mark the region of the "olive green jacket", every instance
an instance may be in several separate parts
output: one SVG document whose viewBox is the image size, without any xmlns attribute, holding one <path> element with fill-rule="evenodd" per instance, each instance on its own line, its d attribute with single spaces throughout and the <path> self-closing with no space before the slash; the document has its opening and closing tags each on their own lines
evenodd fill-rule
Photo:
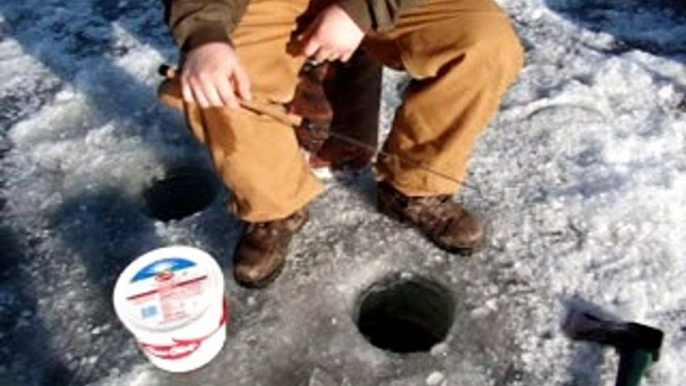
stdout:
<svg viewBox="0 0 686 386">
<path fill-rule="evenodd" d="M 186 51 L 208 42 L 219 41 L 230 42 L 230 35 L 238 24 L 248 5 L 251 0 L 162 0 L 165 6 L 165 18 L 179 47 Z M 382 31 L 392 27 L 400 12 L 422 2 L 424 0 L 335 0 L 365 32 L 372 31 Z"/>
</svg>

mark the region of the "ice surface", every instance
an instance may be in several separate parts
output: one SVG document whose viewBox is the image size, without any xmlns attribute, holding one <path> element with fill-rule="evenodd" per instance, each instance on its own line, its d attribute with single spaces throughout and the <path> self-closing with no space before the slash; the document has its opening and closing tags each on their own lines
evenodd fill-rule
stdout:
<svg viewBox="0 0 686 386">
<path fill-rule="evenodd" d="M 439 252 L 413 230 L 398 225 L 375 212 L 371 173 L 331 183 L 324 195 L 313 205 L 311 221 L 295 240 L 287 270 L 273 286 L 263 291 L 247 291 L 226 280 L 232 312 L 226 348 L 208 367 L 187 375 L 164 374 L 147 363 L 114 315 L 110 299 L 115 277 L 133 258 L 155 247 L 187 243 L 215 255 L 230 279 L 230 256 L 241 226 L 223 207 L 229 193 L 223 192 L 206 210 L 178 221 L 161 222 L 147 216 L 143 194 L 152 181 L 177 166 L 209 168 L 208 158 L 187 132 L 180 117 L 155 103 L 156 65 L 175 61 L 175 50 L 161 22 L 161 9 L 156 0 L 26 0 L 0 3 L 0 386 L 294 385 L 323 386 L 386 385 L 611 385 L 617 362 L 614 351 L 570 341 L 559 328 L 569 308 L 597 307 L 620 318 L 657 326 L 667 333 L 662 356 L 643 385 L 683 386 L 686 357 L 686 225 L 686 30 L 686 9 L 682 0 L 607 0 L 503 0 L 527 48 L 527 66 L 475 151 L 469 182 L 479 190 L 465 188 L 458 197 L 488 221 L 490 241 L 484 250 L 467 259 Z M 358 332 L 353 320 L 358 295 L 373 283 L 392 274 L 427 276 L 450 287 L 457 301 L 455 326 L 446 341 L 425 354 L 393 355 L 370 346 Z M 406 81 L 403 74 L 388 71 L 385 76 L 382 124 L 386 134 Z"/>
</svg>

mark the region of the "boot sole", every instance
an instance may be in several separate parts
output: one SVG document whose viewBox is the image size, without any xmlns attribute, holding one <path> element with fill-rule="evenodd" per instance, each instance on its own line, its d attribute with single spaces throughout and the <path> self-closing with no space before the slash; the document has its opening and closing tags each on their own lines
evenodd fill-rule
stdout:
<svg viewBox="0 0 686 386">
<path fill-rule="evenodd" d="M 448 246 L 436 241 L 429 239 L 434 245 L 441 249 L 450 253 L 457 254 L 461 256 L 470 256 L 475 253 L 479 251 L 483 248 L 484 243 L 483 242 L 473 247 L 452 247 Z M 429 237 L 424 234 L 427 238 Z"/>
</svg>

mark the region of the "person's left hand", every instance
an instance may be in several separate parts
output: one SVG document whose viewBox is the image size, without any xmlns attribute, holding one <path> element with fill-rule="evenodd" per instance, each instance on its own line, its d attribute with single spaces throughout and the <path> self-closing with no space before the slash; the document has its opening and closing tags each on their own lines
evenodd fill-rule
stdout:
<svg viewBox="0 0 686 386">
<path fill-rule="evenodd" d="M 344 62 L 348 61 L 360 44 L 365 34 L 364 32 L 341 7 L 336 4 L 332 4 L 319 13 L 316 18 L 298 38 L 303 46 L 303 53 L 306 57 L 320 61 L 334 61 L 339 60 Z"/>
</svg>

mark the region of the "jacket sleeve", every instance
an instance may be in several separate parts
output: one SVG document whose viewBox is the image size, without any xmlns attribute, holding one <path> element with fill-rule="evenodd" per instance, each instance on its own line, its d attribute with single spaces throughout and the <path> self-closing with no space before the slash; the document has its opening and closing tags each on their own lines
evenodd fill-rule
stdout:
<svg viewBox="0 0 686 386">
<path fill-rule="evenodd" d="M 338 3 L 348 14 L 365 32 L 372 31 L 377 31 L 379 32 L 390 29 L 396 22 L 399 14 L 403 11 L 416 6 L 423 2 L 423 0 L 338 0 Z"/>
<path fill-rule="evenodd" d="M 179 47 L 186 52 L 204 43 L 220 41 L 230 43 L 230 34 L 237 26 L 247 7 L 250 0 L 162 0 L 165 8 L 165 21 L 170 28 L 174 39 Z"/>
</svg>

